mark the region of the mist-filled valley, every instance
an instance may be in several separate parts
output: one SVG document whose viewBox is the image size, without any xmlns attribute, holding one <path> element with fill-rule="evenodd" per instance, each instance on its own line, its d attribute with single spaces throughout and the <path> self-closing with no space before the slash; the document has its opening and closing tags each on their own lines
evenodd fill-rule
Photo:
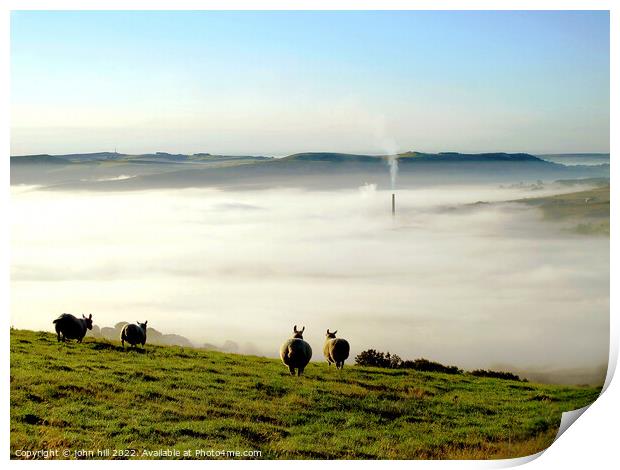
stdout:
<svg viewBox="0 0 620 470">
<path fill-rule="evenodd" d="M 335 329 L 352 344 L 351 358 L 367 348 L 393 352 L 407 359 L 422 357 L 468 369 L 497 367 L 529 372 L 544 381 L 546 371 L 558 379 L 563 370 L 571 382 L 583 383 L 601 379 L 607 362 L 609 330 L 609 237 L 575 232 L 572 222 L 549 221 L 539 207 L 511 201 L 590 189 L 588 181 L 569 186 L 551 183 L 527 184 L 463 183 L 396 190 L 396 217 L 391 217 L 391 191 L 372 181 L 354 188 L 313 190 L 298 188 L 251 189 L 179 188 L 123 191 L 47 190 L 31 185 L 12 185 L 11 323 L 14 327 L 52 331 L 52 320 L 62 312 L 93 314 L 95 324 L 109 327 L 121 321 L 147 320 L 155 330 L 187 336 L 195 346 L 233 344 L 243 353 L 276 356 L 281 341 L 291 335 L 293 325 L 306 326 L 305 337 L 314 348 L 313 360 L 322 360 L 321 349 L 326 328 Z"/>
</svg>

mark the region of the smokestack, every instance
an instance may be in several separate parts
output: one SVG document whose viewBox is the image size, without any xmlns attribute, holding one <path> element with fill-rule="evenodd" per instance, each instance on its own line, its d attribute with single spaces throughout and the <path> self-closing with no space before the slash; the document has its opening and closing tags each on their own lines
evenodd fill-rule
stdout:
<svg viewBox="0 0 620 470">
<path fill-rule="evenodd" d="M 395 213 L 395 193 L 392 193 L 392 214 L 394 217 Z"/>
</svg>

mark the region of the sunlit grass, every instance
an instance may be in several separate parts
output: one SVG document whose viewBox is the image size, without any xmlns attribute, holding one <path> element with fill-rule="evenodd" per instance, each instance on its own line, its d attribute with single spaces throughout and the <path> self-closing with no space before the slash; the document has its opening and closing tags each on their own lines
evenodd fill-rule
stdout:
<svg viewBox="0 0 620 470">
<path fill-rule="evenodd" d="M 35 450 L 44 448 L 97 449 L 136 449 L 140 455 L 145 448 L 260 450 L 263 458 L 356 458 L 381 459 L 518 457 L 540 451 L 550 444 L 559 424 L 561 412 L 586 406 L 597 398 L 599 388 L 554 386 L 475 377 L 349 366 L 341 372 L 320 363 L 310 363 L 303 378 L 291 377 L 280 362 L 272 359 L 147 344 L 145 352 L 123 351 L 118 344 L 87 338 L 83 344 L 61 344 L 51 333 L 11 330 L 11 457 L 19 449 Z"/>
</svg>

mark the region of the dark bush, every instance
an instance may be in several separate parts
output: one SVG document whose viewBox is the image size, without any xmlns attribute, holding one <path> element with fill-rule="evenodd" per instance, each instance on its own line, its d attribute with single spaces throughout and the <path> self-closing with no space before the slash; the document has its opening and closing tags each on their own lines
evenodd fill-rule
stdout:
<svg viewBox="0 0 620 470">
<path fill-rule="evenodd" d="M 391 355 L 388 351 L 387 353 L 379 352 L 373 349 L 369 349 L 358 354 L 355 359 L 357 365 L 390 368 L 398 368 L 402 361 L 400 357 L 396 355 Z"/>
<path fill-rule="evenodd" d="M 373 349 L 369 349 L 362 352 L 355 357 L 355 364 L 362 366 L 369 366 L 393 369 L 410 369 L 423 372 L 436 372 L 450 374 L 461 374 L 464 372 L 456 366 L 448 366 L 422 358 L 411 360 L 402 360 L 398 355 L 389 353 L 380 352 Z M 478 369 L 470 372 L 472 376 L 485 377 L 524 382 L 528 379 L 522 379 L 517 375 L 509 372 Z"/>
<path fill-rule="evenodd" d="M 517 375 L 509 372 L 501 371 L 496 371 L 488 370 L 478 369 L 471 372 L 472 375 L 479 377 L 485 377 L 501 379 L 506 380 L 510 380 L 526 382 L 528 381 L 526 379 L 522 379 Z"/>
<path fill-rule="evenodd" d="M 457 366 L 446 366 L 436 362 L 433 362 L 423 358 L 417 359 L 412 361 L 408 360 L 403 361 L 399 356 L 395 354 L 379 352 L 373 349 L 369 349 L 358 354 L 355 359 L 356 365 L 365 366 L 370 366 L 394 369 L 410 369 L 427 372 L 439 372 L 451 374 L 459 374 L 463 372 Z"/>
<path fill-rule="evenodd" d="M 407 369 L 412 369 L 420 371 L 429 372 L 438 372 L 450 374 L 461 374 L 463 371 L 456 366 L 448 366 L 422 358 L 411 361 L 407 360 L 402 363 L 401 367 Z"/>
</svg>

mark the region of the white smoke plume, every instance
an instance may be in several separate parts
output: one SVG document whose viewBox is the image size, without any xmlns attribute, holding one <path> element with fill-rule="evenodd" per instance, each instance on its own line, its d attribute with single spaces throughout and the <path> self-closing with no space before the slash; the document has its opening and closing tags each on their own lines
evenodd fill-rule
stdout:
<svg viewBox="0 0 620 470">
<path fill-rule="evenodd" d="M 395 190 L 398 171 L 398 159 L 397 155 L 388 155 L 388 163 L 390 172 L 391 186 L 391 190 Z"/>
<path fill-rule="evenodd" d="M 388 164 L 390 173 L 391 189 L 394 191 L 396 187 L 396 183 L 398 172 L 398 159 L 399 147 L 394 138 L 390 137 L 391 133 L 388 128 L 387 120 L 384 115 L 379 115 L 374 118 L 374 123 L 373 130 L 375 135 L 375 139 L 379 148 L 383 149 L 387 164 Z"/>
</svg>

